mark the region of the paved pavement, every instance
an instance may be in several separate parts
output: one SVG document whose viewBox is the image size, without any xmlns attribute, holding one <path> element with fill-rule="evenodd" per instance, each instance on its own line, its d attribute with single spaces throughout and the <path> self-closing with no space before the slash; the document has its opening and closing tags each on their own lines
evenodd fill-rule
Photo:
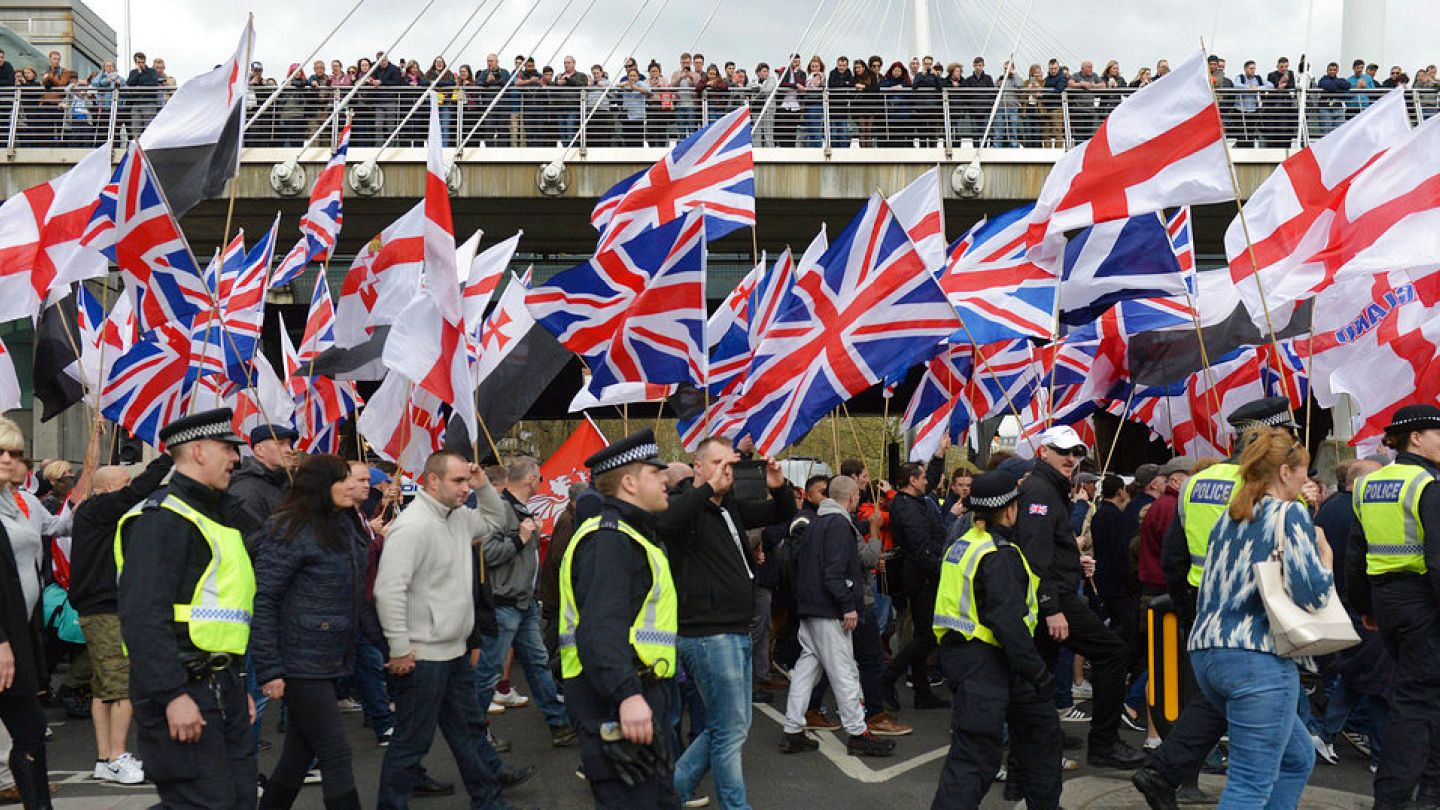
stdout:
<svg viewBox="0 0 1440 810">
<path fill-rule="evenodd" d="M 785 756 L 777 751 L 784 692 L 778 692 L 774 706 L 757 705 L 744 757 L 750 803 L 756 810 L 845 809 L 867 810 L 929 807 L 948 742 L 949 710 L 905 711 L 901 719 L 916 726 L 915 734 L 900 738 L 896 756 L 888 759 L 858 759 L 844 754 L 843 733 L 817 733 L 822 747 L 816 752 Z M 540 712 L 531 706 L 494 718 L 494 732 L 513 742 L 514 752 L 505 755 L 507 762 L 540 766 L 537 777 L 505 795 L 515 806 L 559 810 L 592 807 L 586 784 L 575 776 L 575 749 L 552 749 Z M 51 712 L 55 738 L 49 749 L 53 780 L 59 783 L 55 806 L 64 810 L 149 807 L 156 799 L 149 786 L 126 788 L 93 782 L 87 778 L 93 763 L 92 733 L 88 721 L 65 721 L 59 713 Z M 1359 810 L 1370 807 L 1368 762 L 1342 742 L 1338 767 L 1318 762 L 1302 807 L 1317 810 Z M 1127 774 L 1082 768 L 1067 774 L 1063 803 L 1069 809 L 1143 810 L 1144 802 L 1129 786 Z M 357 713 L 344 716 L 354 753 L 356 777 L 365 805 L 372 807 L 383 753 Z M 454 765 L 442 741 L 437 741 L 426 764 L 436 778 L 458 782 Z M 276 747 L 262 755 L 261 768 L 273 767 L 281 739 L 273 714 L 266 719 L 266 736 Z M 414 801 L 415 810 L 467 807 L 462 796 Z M 306 787 L 296 808 L 322 808 L 320 786 Z M 998 784 L 986 799 L 985 810 L 1008 808 Z M 1223 785 L 1222 777 L 1206 777 L 1201 785 L 1217 797 Z M 1064 723 L 1066 733 L 1083 736 L 1086 724 Z M 1139 745 L 1139 735 L 1127 733 L 1130 742 Z M 1067 753 L 1083 761 L 1083 751 Z"/>
</svg>

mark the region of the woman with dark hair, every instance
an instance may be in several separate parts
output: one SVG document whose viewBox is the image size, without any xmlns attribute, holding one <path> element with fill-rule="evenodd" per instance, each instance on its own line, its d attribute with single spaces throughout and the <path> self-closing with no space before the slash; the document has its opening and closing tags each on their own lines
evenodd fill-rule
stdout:
<svg viewBox="0 0 1440 810">
<path fill-rule="evenodd" d="M 872 131 L 875 115 L 875 97 L 874 93 L 878 92 L 877 77 L 868 67 L 864 60 L 856 59 L 853 63 L 853 77 L 856 96 L 851 99 L 850 113 L 857 126 L 857 138 L 862 146 L 874 146 Z"/>
<path fill-rule="evenodd" d="M 258 807 L 288 809 L 299 795 L 309 763 L 317 758 L 322 775 L 325 808 L 360 808 L 351 768 L 351 754 L 337 707 L 336 680 L 351 674 L 367 558 L 358 523 L 352 516 L 360 494 L 346 462 L 333 454 L 307 457 L 296 470 L 289 494 L 263 528 L 254 554 L 257 587 L 250 650 L 263 693 L 272 700 L 285 699 L 288 716 L 283 750 Z"/>
<path fill-rule="evenodd" d="M 912 104 L 910 97 L 911 81 L 908 72 L 903 63 L 897 60 L 891 64 L 885 75 L 879 80 L 879 90 L 884 98 L 885 124 L 885 136 L 882 146 L 901 146 L 915 134 L 911 128 Z"/>
</svg>

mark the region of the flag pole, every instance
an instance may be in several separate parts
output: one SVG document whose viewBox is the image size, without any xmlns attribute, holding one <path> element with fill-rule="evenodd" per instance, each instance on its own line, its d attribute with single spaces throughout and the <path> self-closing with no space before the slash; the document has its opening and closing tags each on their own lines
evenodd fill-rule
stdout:
<svg viewBox="0 0 1440 810">
<path fill-rule="evenodd" d="M 1311 381 L 1306 393 L 1305 406 L 1304 441 L 1308 452 L 1310 438 L 1311 418 L 1313 395 L 1313 380 L 1315 376 L 1314 357 L 1314 304 L 1312 300 L 1309 322 L 1309 335 L 1307 339 L 1307 348 L 1306 352 L 1310 365 L 1307 373 Z M 1276 359 L 1282 366 L 1282 376 L 1284 373 L 1284 357 Z"/>
<path fill-rule="evenodd" d="M 868 462 L 859 438 L 855 423 L 848 410 L 848 404 L 843 402 L 841 406 L 843 410 L 853 438 L 857 451 L 857 455 L 860 461 L 868 467 Z M 878 497 L 876 490 L 875 478 L 872 475 L 870 483 L 872 502 Z"/>
<path fill-rule="evenodd" d="M 1103 480 L 1108 471 L 1122 431 L 1128 417 L 1135 393 L 1135 385 L 1132 379 L 1126 402 L 1103 465 L 1102 464 L 1101 479 Z"/>
<path fill-rule="evenodd" d="M 1271 313 L 1260 276 L 1260 269 L 1255 256 L 1253 243 L 1241 195 L 1238 178 L 1228 140 L 1223 130 L 1222 122 L 1221 141 L 1234 194 L 1234 199 L 1246 244 L 1246 249 L 1250 262 L 1252 273 L 1260 300 L 1271 344 L 1277 356 L 1281 354 Z M 1218 115 L 1219 105 L 1214 82 L 1207 80 Z M 1286 389 L 1285 396 L 1289 395 L 1288 386 L 1282 376 L 1282 386 Z M 1202 37 L 1201 45 L 1204 52 L 1205 46 Z"/>
<path fill-rule="evenodd" d="M 1200 356 L 1202 361 L 1207 396 L 1216 414 L 1220 416 L 1220 402 L 1214 388 L 1213 372 L 1208 356 L 1208 350 L 1205 345 L 1198 307 L 1198 302 L 1192 298 L 1187 287 L 1186 298 L 1188 307 L 1190 311 L 1192 323 L 1196 333 Z"/>
<path fill-rule="evenodd" d="M 838 444 L 838 438 L 837 419 L 838 409 L 832 409 L 830 416 L 830 423 L 832 442 L 832 459 L 838 474 L 840 467 L 840 460 Z"/>
<path fill-rule="evenodd" d="M 627 436 L 630 434 L 629 421 L 628 402 L 622 404 L 621 412 L 624 432 Z"/>
<path fill-rule="evenodd" d="M 499 464 L 504 464 L 503 458 L 483 417 L 480 413 L 477 406 L 475 413 L 477 422 L 485 436 L 487 441 Z M 478 436 L 475 440 L 476 444 L 476 456 L 477 464 L 479 459 L 478 448 Z"/>
<path fill-rule="evenodd" d="M 971 346 L 973 356 L 980 360 L 983 370 L 990 375 L 992 379 L 1005 395 L 1006 402 L 1021 428 L 1023 434 L 1024 421 L 1006 387 L 989 366 L 988 360 L 980 350 L 978 345 L 965 324 L 962 316 L 961 321 L 962 327 Z M 1033 438 L 1027 435 L 1026 440 L 1031 446 L 1032 451 L 1038 451 Z"/>
</svg>

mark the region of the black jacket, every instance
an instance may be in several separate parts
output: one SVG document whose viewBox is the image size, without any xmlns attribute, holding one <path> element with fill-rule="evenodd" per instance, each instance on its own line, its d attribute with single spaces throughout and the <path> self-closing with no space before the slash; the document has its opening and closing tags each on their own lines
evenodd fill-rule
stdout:
<svg viewBox="0 0 1440 810">
<path fill-rule="evenodd" d="M 1054 467 L 1044 462 L 1038 462 L 1019 488 L 1018 517 L 1014 532 L 1015 540 L 1041 581 L 1038 595 L 1040 614 L 1047 617 L 1062 612 L 1058 598 L 1061 593 L 1076 594 L 1082 577 L 1079 549 L 1071 522 L 1071 484 Z"/>
<path fill-rule="evenodd" d="M 616 706 L 626 698 L 642 692 L 639 674 L 642 667 L 630 644 L 629 631 L 652 585 L 651 571 L 645 550 L 618 530 L 602 527 L 580 540 L 572 555 L 571 583 L 577 611 L 581 618 L 576 631 L 576 646 L 583 669 L 581 676 L 589 686 Z M 608 515 L 626 523 L 648 537 L 655 538 L 653 516 L 634 506 L 614 498 L 605 498 L 601 519 Z"/>
<path fill-rule="evenodd" d="M 226 521 L 228 495 L 222 491 L 210 488 L 176 471 L 167 487 L 158 490 L 146 502 L 145 512 L 127 522 L 121 539 L 125 562 L 118 584 L 118 613 L 131 667 L 130 692 L 133 701 L 150 701 L 162 707 L 182 692 L 188 680 L 181 659 L 199 654 L 191 642 L 186 625 L 174 621 L 174 604 L 188 603 L 193 598 L 195 587 L 212 557 L 208 543 L 193 522 L 158 505 L 169 492 L 211 519 L 234 526 Z"/>
<path fill-rule="evenodd" d="M 253 457 L 245 457 L 233 473 L 228 490 L 235 508 L 230 516 L 234 523 L 243 533 L 247 547 L 254 555 L 256 539 L 270 516 L 283 500 L 289 488 L 289 476 L 283 468 L 270 469 Z"/>
<path fill-rule="evenodd" d="M 35 695 L 48 681 L 44 671 L 44 657 L 42 653 L 39 615 L 39 611 L 27 611 L 17 563 L 8 533 L 0 525 L 0 643 L 9 643 L 15 663 L 14 679 L 10 688 L 0 694 Z"/>
<path fill-rule="evenodd" d="M 1440 543 L 1435 540 L 1440 537 L 1440 486 L 1432 482 L 1423 489 L 1418 505 L 1427 574 L 1421 575 L 1397 575 L 1405 578 L 1414 577 L 1417 595 L 1420 588 L 1428 591 L 1435 603 L 1440 607 Z M 1372 580 L 1366 573 L 1366 557 L 1368 553 L 1368 542 L 1361 523 L 1357 520 L 1350 536 L 1346 556 L 1347 573 L 1346 580 L 1351 608 L 1356 615 L 1375 615 L 1371 590 Z M 1420 466 L 1440 477 L 1440 467 L 1417 455 L 1402 451 L 1396 456 L 1395 463 Z"/>
<path fill-rule="evenodd" d="M 851 518 L 834 501 L 826 500 L 820 505 L 820 513 L 811 522 L 798 549 L 795 590 L 799 616 L 840 619 L 846 612 L 859 611 L 863 606 L 863 573 L 858 554 L 859 535 Z"/>
<path fill-rule="evenodd" d="M 258 537 L 254 559 L 257 588 L 249 651 L 253 660 L 258 684 L 277 678 L 338 678 L 350 675 L 363 595 L 366 555 L 356 522 L 348 515 L 337 515 L 338 550 L 322 547 L 309 527 L 299 528 L 291 539 L 281 538 L 275 520 L 269 521 Z"/>
<path fill-rule="evenodd" d="M 1052 693 L 1054 683 L 1049 669 L 1035 647 L 1034 636 L 1023 621 L 1027 612 L 1026 597 L 1028 586 L 1028 576 L 1015 546 L 1010 541 L 1011 529 L 995 525 L 990 531 L 998 550 L 985 556 L 977 568 L 974 580 L 978 615 L 981 623 L 990 629 L 1000 643 L 1011 671 L 1035 686 L 1042 696 Z M 946 642 L 963 641 L 963 637 L 955 632 L 945 636 Z"/>
<path fill-rule="evenodd" d="M 1091 522 L 1091 534 L 1096 564 L 1095 584 L 1101 597 L 1106 600 L 1123 599 L 1138 593 L 1138 584 L 1131 566 L 1131 542 L 1138 534 L 1138 525 L 1112 502 L 1103 500 L 1097 507 Z"/>
<path fill-rule="evenodd" d="M 728 493 L 718 507 L 710 500 L 714 492 L 708 483 L 696 487 L 687 479 L 671 494 L 668 509 L 657 517 L 656 526 L 668 552 L 679 595 L 679 629 L 682 636 L 694 637 L 722 634 L 747 634 L 753 609 L 753 558 L 744 534 L 746 530 L 789 521 L 795 513 L 795 499 L 787 484 L 770 491 L 768 502 L 739 502 Z M 720 510 L 727 511 L 739 536 L 732 534 Z"/>
<path fill-rule="evenodd" d="M 907 569 L 923 572 L 927 580 L 938 582 L 941 561 L 946 550 L 942 514 L 937 504 L 927 496 L 913 496 L 901 489 L 895 493 L 889 508 L 891 535 L 894 549 L 899 550 Z M 926 470 L 926 491 L 933 491 L 943 471 L 943 459 L 932 459 Z"/>
<path fill-rule="evenodd" d="M 90 495 L 75 509 L 73 522 L 69 598 L 71 604 L 80 616 L 117 613 L 117 578 L 114 554 L 114 536 L 118 522 L 128 510 L 141 502 L 159 487 L 174 463 L 169 455 L 160 455 L 125 487 L 117 491 Z"/>
</svg>

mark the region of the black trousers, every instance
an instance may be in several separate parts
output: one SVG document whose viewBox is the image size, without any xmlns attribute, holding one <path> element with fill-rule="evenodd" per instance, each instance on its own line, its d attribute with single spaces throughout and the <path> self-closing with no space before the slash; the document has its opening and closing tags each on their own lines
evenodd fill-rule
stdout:
<svg viewBox="0 0 1440 810">
<path fill-rule="evenodd" d="M 627 786 L 619 777 L 603 752 L 599 731 L 601 724 L 607 721 L 618 721 L 618 707 L 595 691 L 583 675 L 565 680 L 566 707 L 577 733 L 582 767 L 598 808 L 602 810 L 673 810 L 676 806 L 673 769 L 635 786 Z M 670 682 L 643 682 L 642 693 L 651 709 L 656 734 L 668 733 Z"/>
<path fill-rule="evenodd" d="M 908 667 L 916 696 L 930 694 L 928 658 L 938 645 L 932 629 L 934 606 L 938 582 L 922 570 L 906 563 L 904 575 L 907 598 L 911 612 L 912 634 L 910 640 L 893 658 L 885 674 L 886 681 L 893 683 Z"/>
<path fill-rule="evenodd" d="M 1373 601 L 1382 639 L 1396 663 L 1388 723 L 1374 787 L 1375 801 L 1402 803 L 1410 800 L 1418 787 L 1430 798 L 1440 790 L 1426 775 L 1440 773 L 1434 765 L 1440 752 L 1440 608 L 1425 578 L 1417 575 L 1396 577 L 1379 581 L 1373 578 Z"/>
<path fill-rule="evenodd" d="M 302 679 L 286 679 L 284 702 L 287 713 L 285 737 L 281 756 L 269 780 L 271 787 L 300 789 L 311 761 L 318 760 L 323 779 L 323 795 L 327 800 L 355 791 L 351 752 L 337 706 L 334 680 Z"/>
<path fill-rule="evenodd" d="M 1207 758 L 1226 732 L 1228 725 L 1225 714 L 1206 699 L 1199 689 L 1195 689 L 1193 694 L 1182 710 L 1160 747 L 1153 752 L 1147 764 L 1174 786 L 1195 785 Z"/>
<path fill-rule="evenodd" d="M 188 682 L 184 690 L 197 705 L 206 724 L 197 743 L 180 743 L 170 738 L 165 705 L 146 699 L 133 701 L 138 746 L 148 780 L 156 785 L 162 807 L 201 810 L 248 810 L 256 806 L 257 767 L 248 706 L 248 693 L 236 666 Z M 145 686 L 131 681 L 132 694 L 146 694 Z"/>
<path fill-rule="evenodd" d="M 981 641 L 947 641 L 939 649 L 939 664 L 953 691 L 951 743 L 931 810 L 971 810 L 979 807 L 1001 765 L 1003 732 L 1008 723 L 1011 750 L 1026 766 L 1009 778 L 1020 780 L 1028 810 L 1045 810 L 1058 807 L 1062 788 L 1061 780 L 1062 732 L 1051 700 L 1037 694 L 1032 685 L 1011 674 L 1003 650 Z"/>
<path fill-rule="evenodd" d="M 12 737 L 12 747 L 8 761 L 20 797 L 27 807 L 34 803 L 49 807 L 49 789 L 45 742 L 46 723 L 43 708 L 35 694 L 13 688 L 0 694 L 0 721 Z"/>
<path fill-rule="evenodd" d="M 1069 635 L 1063 646 L 1091 661 L 1091 679 L 1094 690 L 1092 718 L 1088 741 L 1090 752 L 1109 749 L 1119 740 L 1118 729 L 1126 685 L 1127 646 L 1117 633 L 1108 628 L 1084 600 L 1076 594 L 1062 592 L 1059 596 L 1060 607 L 1069 625 Z M 1037 648 L 1053 670 L 1059 646 L 1051 637 L 1043 620 L 1037 627 Z M 1058 673 L 1056 678 L 1067 677 L 1070 673 Z"/>
</svg>

